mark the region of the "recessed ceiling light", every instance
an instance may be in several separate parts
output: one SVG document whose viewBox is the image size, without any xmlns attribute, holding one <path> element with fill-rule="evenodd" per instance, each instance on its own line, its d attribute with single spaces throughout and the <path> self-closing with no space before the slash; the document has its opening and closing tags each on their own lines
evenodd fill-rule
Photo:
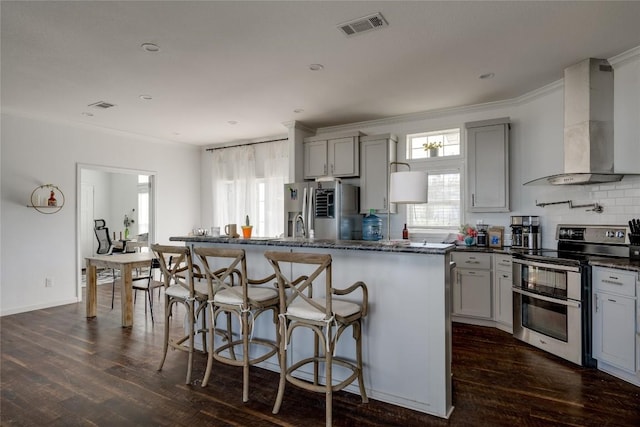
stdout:
<svg viewBox="0 0 640 427">
<path fill-rule="evenodd" d="M 156 45 L 152 43 L 143 43 L 141 46 L 143 50 L 153 53 L 161 51 L 160 50 L 159 46 Z"/>
<path fill-rule="evenodd" d="M 238 121 L 232 120 L 228 121 L 228 124 L 233 125 L 239 124 L 238 123 Z"/>
<path fill-rule="evenodd" d="M 143 100 L 151 100 L 153 99 L 151 95 L 140 95 L 139 98 Z"/>
<path fill-rule="evenodd" d="M 88 112 L 82 112 L 81 114 L 84 116 L 89 117 L 93 117 L 94 115 L 92 113 Z"/>
<path fill-rule="evenodd" d="M 480 79 L 491 79 L 496 76 L 495 75 L 494 73 L 487 73 L 479 76 Z"/>
<path fill-rule="evenodd" d="M 293 112 L 297 114 L 304 112 L 304 109 L 300 108 L 296 108 L 298 109 L 294 109 Z"/>
<path fill-rule="evenodd" d="M 324 66 L 321 64 L 312 64 L 308 66 L 311 71 L 320 71 L 324 69 Z"/>
</svg>

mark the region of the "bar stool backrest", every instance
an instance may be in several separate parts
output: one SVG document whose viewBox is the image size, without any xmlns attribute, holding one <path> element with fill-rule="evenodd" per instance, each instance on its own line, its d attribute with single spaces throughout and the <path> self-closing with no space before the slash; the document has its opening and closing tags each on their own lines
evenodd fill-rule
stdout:
<svg viewBox="0 0 640 427">
<path fill-rule="evenodd" d="M 153 244 L 149 247 L 155 253 L 160 265 L 161 270 L 163 274 L 165 288 L 169 287 L 173 284 L 181 286 L 189 292 L 190 297 L 194 297 L 195 292 L 194 287 L 193 264 L 190 248 L 182 246 L 174 246 Z"/>
<path fill-rule="evenodd" d="M 247 268 L 245 251 L 241 249 L 225 249 L 206 247 L 194 247 L 194 253 L 202 266 L 204 270 L 203 274 L 207 277 L 209 290 L 210 299 L 218 292 L 225 289 L 230 289 L 241 297 L 245 306 L 249 301 L 247 290 Z M 227 259 L 230 261 L 221 267 L 212 264 L 217 259 Z"/>
<path fill-rule="evenodd" d="M 325 319 L 329 319 L 333 316 L 332 307 L 332 260 L 331 255 L 327 254 L 301 253 L 266 251 L 265 256 L 274 269 L 277 278 L 280 301 L 280 309 L 281 313 L 285 313 L 289 305 L 299 298 L 303 300 L 320 312 L 325 312 Z M 302 275 L 295 277 L 288 277 L 282 272 L 281 263 L 317 265 L 310 275 Z M 325 273 L 325 294 L 324 298 L 327 302 L 324 306 L 313 300 L 313 282 L 323 273 Z"/>
</svg>

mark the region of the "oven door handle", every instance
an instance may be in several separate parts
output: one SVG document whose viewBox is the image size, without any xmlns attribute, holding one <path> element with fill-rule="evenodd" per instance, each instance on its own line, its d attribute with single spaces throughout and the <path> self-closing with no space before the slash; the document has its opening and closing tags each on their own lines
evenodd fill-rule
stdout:
<svg viewBox="0 0 640 427">
<path fill-rule="evenodd" d="M 552 303 L 563 305 L 570 307 L 579 308 L 581 307 L 581 303 L 576 301 L 570 300 L 560 300 L 542 295 L 530 292 L 517 288 L 512 288 L 513 292 L 518 293 L 522 295 L 528 296 L 535 299 L 546 301 Z"/>
<path fill-rule="evenodd" d="M 542 268 L 549 270 L 554 270 L 574 272 L 580 272 L 579 267 L 575 267 L 553 264 L 542 262 L 538 262 L 526 260 L 518 259 L 513 259 L 512 262 L 514 264 L 518 264 Z"/>
</svg>

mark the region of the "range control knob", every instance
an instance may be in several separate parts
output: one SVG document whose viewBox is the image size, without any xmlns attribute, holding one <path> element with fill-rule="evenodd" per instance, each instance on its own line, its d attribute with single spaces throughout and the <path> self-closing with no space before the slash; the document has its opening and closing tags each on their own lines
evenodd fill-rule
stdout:
<svg viewBox="0 0 640 427">
<path fill-rule="evenodd" d="M 615 236 L 615 233 L 612 231 L 606 231 L 605 234 L 606 237 L 611 238 Z"/>
<path fill-rule="evenodd" d="M 625 236 L 625 235 L 624 231 L 617 231 L 615 235 L 618 238 L 624 238 Z"/>
</svg>

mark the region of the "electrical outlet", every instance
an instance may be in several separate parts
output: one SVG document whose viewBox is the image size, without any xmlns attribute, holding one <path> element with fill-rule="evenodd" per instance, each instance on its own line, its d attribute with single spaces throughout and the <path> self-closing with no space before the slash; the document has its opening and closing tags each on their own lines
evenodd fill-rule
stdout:
<svg viewBox="0 0 640 427">
<path fill-rule="evenodd" d="M 52 278 L 45 278 L 45 287 L 51 287 L 53 286 L 53 282 L 54 282 Z"/>
</svg>

